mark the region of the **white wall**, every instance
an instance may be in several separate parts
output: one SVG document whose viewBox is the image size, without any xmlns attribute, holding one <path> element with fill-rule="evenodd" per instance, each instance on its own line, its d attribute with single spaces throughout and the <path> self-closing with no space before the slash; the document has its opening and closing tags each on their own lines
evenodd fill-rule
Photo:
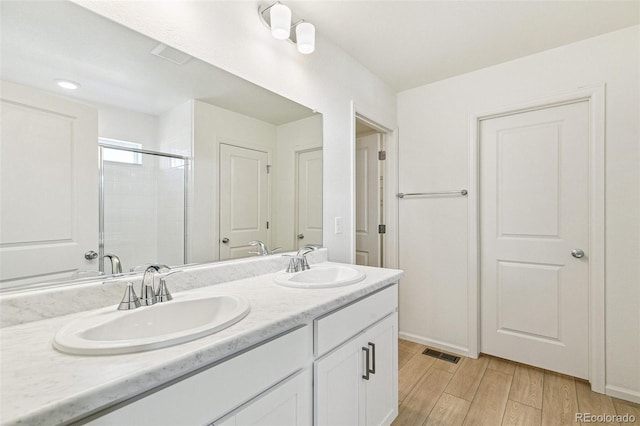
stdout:
<svg viewBox="0 0 640 426">
<path fill-rule="evenodd" d="M 99 136 L 103 138 L 108 138 L 142 144 L 143 149 L 154 150 L 158 149 L 158 117 L 151 115 L 121 108 L 104 105 L 96 105 L 98 109 L 98 117 Z"/>
<path fill-rule="evenodd" d="M 575 90 L 579 87 L 596 83 L 606 83 L 606 372 L 607 392 L 640 401 L 640 239 L 639 108 L 640 80 L 640 27 L 636 26 L 403 92 L 398 96 L 398 112 L 400 127 L 400 169 L 399 184 L 401 192 L 459 189 L 468 185 L 468 116 Z M 400 267 L 407 272 L 400 286 L 400 331 L 419 340 L 434 342 L 461 351 L 467 350 L 467 201 L 464 197 L 400 201 Z"/>
<path fill-rule="evenodd" d="M 193 128 L 192 124 L 193 118 L 193 102 L 189 100 L 160 115 L 158 119 L 158 150 L 163 152 L 186 156 L 192 155 L 192 146 Z"/>
<path fill-rule="evenodd" d="M 275 177 L 274 194 L 275 208 L 273 217 L 275 222 L 272 241 L 273 247 L 282 247 L 283 251 L 290 251 L 296 249 L 297 245 L 295 230 L 296 220 L 295 216 L 296 208 L 295 204 L 296 196 L 296 152 L 319 148 L 322 149 L 322 125 L 323 121 L 321 115 L 315 115 L 310 117 L 281 125 L 277 127 L 277 144 L 275 166 Z"/>
<path fill-rule="evenodd" d="M 371 119 L 390 129 L 396 128 L 396 97 L 394 91 L 344 52 L 325 39 L 321 31 L 317 32 L 316 51 L 310 55 L 300 55 L 292 44 L 275 40 L 259 19 L 256 2 L 247 1 L 131 2 L 111 2 L 96 0 L 73 0 L 79 4 L 104 16 L 237 75 L 295 101 L 323 113 L 324 161 L 323 201 L 324 245 L 328 247 L 331 260 L 351 261 L 355 252 L 353 232 L 349 218 L 353 216 L 353 162 L 351 100 Z M 336 235 L 332 232 L 334 217 L 344 217 L 344 233 Z"/>
</svg>

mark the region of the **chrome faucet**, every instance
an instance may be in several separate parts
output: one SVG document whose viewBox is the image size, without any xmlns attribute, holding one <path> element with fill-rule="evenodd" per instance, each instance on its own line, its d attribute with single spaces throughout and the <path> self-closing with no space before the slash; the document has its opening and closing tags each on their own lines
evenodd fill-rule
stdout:
<svg viewBox="0 0 640 426">
<path fill-rule="evenodd" d="M 114 274 L 122 274 L 122 265 L 120 260 L 118 256 L 114 254 L 110 253 L 112 254 L 108 254 L 104 255 L 104 258 L 108 258 L 110 260 L 111 264 L 111 273 Z"/>
<path fill-rule="evenodd" d="M 258 251 L 253 251 L 248 253 L 253 254 L 255 254 L 259 256 L 266 256 L 275 252 L 281 249 L 281 247 L 274 248 L 273 250 L 269 251 L 266 246 L 262 241 L 258 240 L 253 240 L 248 243 L 252 246 L 258 246 Z"/>
<path fill-rule="evenodd" d="M 300 269 L 302 271 L 310 269 L 310 266 L 307 260 L 306 255 L 309 253 L 318 249 L 317 247 L 308 245 L 305 245 L 298 250 L 296 257 L 299 257 Z"/>
<path fill-rule="evenodd" d="M 253 252 L 248 252 L 251 254 L 256 254 L 260 256 L 266 256 L 269 254 L 266 246 L 262 241 L 258 240 L 253 240 L 248 243 L 252 246 L 258 246 L 259 251 Z"/>
<path fill-rule="evenodd" d="M 155 264 L 147 267 L 144 272 L 141 284 L 141 289 L 139 298 L 141 305 L 146 306 L 150 306 L 157 302 L 156 294 L 154 288 L 154 279 L 156 274 L 160 272 L 161 273 L 167 272 L 171 269 L 168 266 L 160 264 Z"/>
<path fill-rule="evenodd" d="M 291 258 L 288 266 L 286 270 L 289 273 L 298 272 L 310 269 L 310 266 L 306 257 L 307 254 L 318 249 L 317 247 L 313 246 L 304 246 L 300 248 L 295 256 L 285 255 Z"/>
</svg>

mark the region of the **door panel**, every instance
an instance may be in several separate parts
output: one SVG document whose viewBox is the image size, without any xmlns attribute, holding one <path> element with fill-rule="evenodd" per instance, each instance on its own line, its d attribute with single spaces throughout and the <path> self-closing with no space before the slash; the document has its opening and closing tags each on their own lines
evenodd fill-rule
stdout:
<svg viewBox="0 0 640 426">
<path fill-rule="evenodd" d="M 299 152 L 297 154 L 297 218 L 296 247 L 299 248 L 306 245 L 322 245 L 322 185 L 323 153 L 321 148 L 312 150 Z"/>
<path fill-rule="evenodd" d="M 380 202 L 379 166 L 378 153 L 380 149 L 380 134 L 374 134 L 356 139 L 356 265 L 380 266 L 380 234 L 378 233 Z"/>
<path fill-rule="evenodd" d="M 314 382 L 316 387 L 314 408 L 315 424 L 319 426 L 350 425 L 360 425 L 362 417 L 360 408 L 362 367 L 362 345 L 360 340 L 354 339 L 315 363 L 314 368 Z"/>
<path fill-rule="evenodd" d="M 9 83 L 2 83 L 2 127 L 0 180 L 1 190 L 0 256 L 1 260 L 0 279 L 3 287 L 51 278 L 71 277 L 73 273 L 82 270 L 98 270 L 97 260 L 86 260 L 83 254 L 90 250 L 98 251 L 98 185 L 97 110 L 86 106 L 33 89 Z"/>
<path fill-rule="evenodd" d="M 249 252 L 253 249 L 248 243 L 253 240 L 260 240 L 268 244 L 268 232 L 267 228 L 268 214 L 268 189 L 267 170 L 268 154 L 264 152 L 225 144 L 220 144 L 220 259 L 228 259 L 249 256 Z"/>
<path fill-rule="evenodd" d="M 481 323 L 481 352 L 588 379 L 588 255 L 580 259 L 571 256 L 572 248 L 588 248 L 588 182 L 589 110 L 587 101 L 510 115 L 482 121 L 480 131 Z"/>
<path fill-rule="evenodd" d="M 397 352 L 395 351 L 397 339 L 397 315 L 393 314 L 380 322 L 366 334 L 365 340 L 367 344 L 371 343 L 376 345 L 370 349 L 375 352 L 375 373 L 370 375 L 370 379 L 366 382 L 365 393 L 366 406 L 365 417 L 365 425 L 388 425 L 397 416 L 398 398 L 398 391 L 394 371 L 397 371 Z"/>
</svg>

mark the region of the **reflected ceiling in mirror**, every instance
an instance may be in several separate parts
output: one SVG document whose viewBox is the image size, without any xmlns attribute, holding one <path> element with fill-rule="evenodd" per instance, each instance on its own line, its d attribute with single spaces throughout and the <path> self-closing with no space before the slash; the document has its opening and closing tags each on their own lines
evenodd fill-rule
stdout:
<svg viewBox="0 0 640 426">
<path fill-rule="evenodd" d="M 97 15 L 71 2 L 1 2 L 2 147 L 0 258 L 0 290 L 5 290 L 117 272 L 118 263 L 123 273 L 149 263 L 164 263 L 172 266 L 248 256 L 257 248 L 250 241 L 263 240 L 269 249 L 293 250 L 304 244 L 322 244 L 322 115 L 229 73 Z M 79 84 L 76 90 L 63 89 L 56 84 L 62 80 Z"/>
</svg>

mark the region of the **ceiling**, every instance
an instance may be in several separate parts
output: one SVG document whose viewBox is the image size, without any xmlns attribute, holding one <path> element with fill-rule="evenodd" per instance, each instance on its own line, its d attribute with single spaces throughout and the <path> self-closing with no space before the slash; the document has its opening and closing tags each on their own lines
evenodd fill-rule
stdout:
<svg viewBox="0 0 640 426">
<path fill-rule="evenodd" d="M 322 48 L 320 39 L 325 38 L 341 48 L 397 91 L 401 91 L 592 37 L 640 23 L 640 1 L 605 1 L 583 0 L 543 1 L 538 0 L 486 1 L 435 1 L 421 0 L 407 1 L 397 0 L 371 1 L 285 0 L 295 15 L 315 24 L 319 41 L 316 49 Z"/>
<path fill-rule="evenodd" d="M 94 104 L 114 106 L 154 115 L 161 114 L 191 99 L 196 99 L 276 125 L 287 123 L 312 115 L 310 109 L 218 68 L 173 49 L 173 53 L 183 55 L 187 60 L 182 66 L 150 53 L 160 44 L 154 40 L 124 27 L 70 2 L 52 1 L 2 1 L 0 17 L 1 44 L 0 55 L 0 74 L 4 80 L 55 92 Z M 55 86 L 56 79 L 72 80 L 81 84 L 81 89 L 70 92 Z"/>
<path fill-rule="evenodd" d="M 397 91 L 401 91 L 640 23 L 640 1 L 597 1 L 593 0 L 533 1 L 433 1 L 421 0 L 407 1 L 283 0 L 292 8 L 294 17 L 301 17 L 317 25 L 318 49 L 322 49 L 322 40 L 327 39 L 344 50 Z M 1 24 L 2 40 L 0 71 L 3 79 L 61 93 L 52 83 L 57 77 L 78 81 L 83 87 L 72 95 L 90 102 L 117 106 L 156 115 L 190 99 L 197 99 L 277 125 L 308 116 L 313 112 L 304 107 L 194 58 L 180 66 L 150 54 L 159 43 L 68 2 L 2 2 Z"/>
</svg>

